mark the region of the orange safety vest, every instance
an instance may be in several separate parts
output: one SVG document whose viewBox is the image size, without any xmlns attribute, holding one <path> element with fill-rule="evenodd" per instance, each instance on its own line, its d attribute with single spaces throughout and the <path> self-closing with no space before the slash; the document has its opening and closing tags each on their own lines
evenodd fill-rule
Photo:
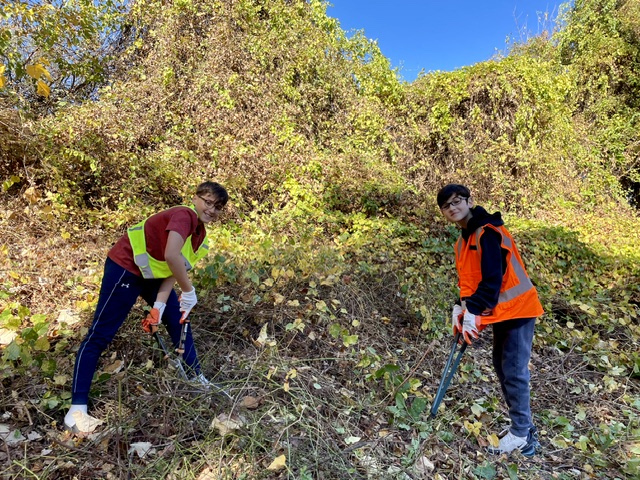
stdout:
<svg viewBox="0 0 640 480">
<path fill-rule="evenodd" d="M 507 230 L 502 226 L 497 227 L 493 225 L 487 224 L 474 231 L 465 242 L 462 236 L 457 240 L 455 247 L 455 260 L 459 278 L 460 296 L 464 307 L 464 299 L 474 294 L 482 278 L 481 265 L 481 250 L 480 239 L 486 228 L 491 228 L 501 234 L 501 248 L 508 252 L 506 257 L 507 265 L 500 290 L 498 302 L 494 308 L 481 314 L 481 324 L 486 325 L 512 319 L 537 317 L 545 313 L 538 298 L 537 292 L 526 272 L 514 240 Z"/>
</svg>

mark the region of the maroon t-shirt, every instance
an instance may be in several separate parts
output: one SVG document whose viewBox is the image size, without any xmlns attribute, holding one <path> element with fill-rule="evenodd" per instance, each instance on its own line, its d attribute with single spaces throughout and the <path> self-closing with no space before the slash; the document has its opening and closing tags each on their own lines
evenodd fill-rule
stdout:
<svg viewBox="0 0 640 480">
<path fill-rule="evenodd" d="M 178 206 L 160 212 L 149 217 L 144 225 L 147 252 L 155 259 L 163 261 L 169 231 L 174 231 L 180 234 L 185 241 L 190 235 L 194 252 L 198 249 L 203 242 L 206 234 L 205 225 L 199 221 L 196 211 L 188 207 Z M 108 257 L 122 267 L 138 276 L 142 276 L 138 267 L 135 263 L 132 248 L 127 234 L 125 233 L 108 252 Z"/>
</svg>

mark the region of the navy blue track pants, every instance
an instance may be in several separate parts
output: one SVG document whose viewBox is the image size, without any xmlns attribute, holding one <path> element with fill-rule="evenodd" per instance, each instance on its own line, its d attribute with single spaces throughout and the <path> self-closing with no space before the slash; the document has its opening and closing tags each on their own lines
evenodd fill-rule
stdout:
<svg viewBox="0 0 640 480">
<path fill-rule="evenodd" d="M 163 279 L 146 280 L 133 274 L 107 258 L 105 265 L 100 294 L 92 324 L 78 351 L 75 363 L 72 390 L 72 404 L 87 404 L 91 384 L 100 355 L 113 339 L 139 297 L 143 298 L 149 305 L 153 305 Z M 171 338 L 173 345 L 178 347 L 182 328 L 180 322 L 181 315 L 177 294 L 173 290 L 168 299 L 162 320 Z M 190 329 L 186 335 L 184 358 L 185 362 L 196 374 L 200 372 L 200 368 Z"/>
<path fill-rule="evenodd" d="M 531 355 L 532 343 L 534 334 L 535 318 L 527 318 L 503 321 L 493 324 L 493 364 L 500 383 L 503 394 L 509 410 L 509 415 L 512 423 L 510 429 L 515 436 L 526 437 L 533 424 L 530 403 L 530 374 L 528 366 Z"/>
</svg>

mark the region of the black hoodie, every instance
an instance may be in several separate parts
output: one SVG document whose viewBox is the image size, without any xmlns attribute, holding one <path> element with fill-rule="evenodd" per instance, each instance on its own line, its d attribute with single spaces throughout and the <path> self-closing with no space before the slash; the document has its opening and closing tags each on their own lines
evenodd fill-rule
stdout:
<svg viewBox="0 0 640 480">
<path fill-rule="evenodd" d="M 501 248 L 502 239 L 500 234 L 492 229 L 486 229 L 480 240 L 481 254 L 481 266 L 482 278 L 476 290 L 471 296 L 466 298 L 466 309 L 474 315 L 479 315 L 486 310 L 491 310 L 497 305 L 504 274 L 506 270 L 506 257 L 508 252 Z M 483 207 L 477 206 L 471 209 L 472 216 L 467 223 L 467 227 L 462 229 L 461 234 L 463 241 L 467 242 L 471 234 L 484 225 L 504 226 L 500 211 L 490 215 Z"/>
</svg>

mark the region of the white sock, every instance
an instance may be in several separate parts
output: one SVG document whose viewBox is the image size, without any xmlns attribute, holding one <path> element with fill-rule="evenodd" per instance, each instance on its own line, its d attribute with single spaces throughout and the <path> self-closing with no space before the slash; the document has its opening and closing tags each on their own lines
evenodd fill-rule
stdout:
<svg viewBox="0 0 640 480">
<path fill-rule="evenodd" d="M 79 411 L 87 415 L 87 404 L 73 404 L 70 408 L 64 419 L 64 423 L 66 426 L 71 428 L 75 426 L 76 422 L 73 416 L 73 412 Z"/>
</svg>

